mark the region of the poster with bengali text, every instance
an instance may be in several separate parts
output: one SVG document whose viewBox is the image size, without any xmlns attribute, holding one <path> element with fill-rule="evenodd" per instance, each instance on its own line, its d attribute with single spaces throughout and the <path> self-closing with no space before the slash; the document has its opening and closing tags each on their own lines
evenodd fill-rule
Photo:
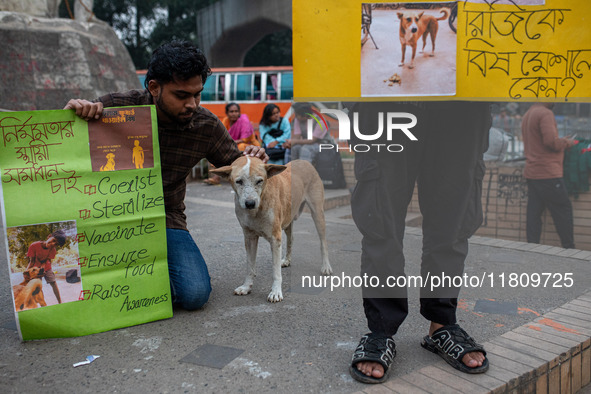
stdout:
<svg viewBox="0 0 591 394">
<path fill-rule="evenodd" d="M 303 0 L 293 0 L 293 14 L 294 94 L 296 101 L 407 100 L 451 100 L 588 102 L 591 96 L 591 29 L 587 26 L 591 16 L 589 0 L 463 0 L 351 1 L 325 0 L 313 5 Z"/>
<path fill-rule="evenodd" d="M 0 185 L 4 240 L 6 247 L 12 299 L 19 333 L 22 340 L 80 336 L 172 317 L 172 310 L 166 248 L 165 216 L 155 109 L 151 106 L 107 108 L 100 119 L 86 122 L 69 110 L 17 112 L 0 112 Z"/>
</svg>

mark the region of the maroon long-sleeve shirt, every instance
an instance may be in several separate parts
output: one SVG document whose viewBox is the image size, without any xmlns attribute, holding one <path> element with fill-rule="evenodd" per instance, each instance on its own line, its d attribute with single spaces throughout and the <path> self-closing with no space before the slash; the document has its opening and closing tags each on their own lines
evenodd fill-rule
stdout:
<svg viewBox="0 0 591 394">
<path fill-rule="evenodd" d="M 557 128 L 556 121 L 552 110 L 540 103 L 533 105 L 525 114 L 522 120 L 522 134 L 524 145 L 524 151 L 526 158 L 526 164 L 524 172 L 525 179 L 550 179 L 563 177 L 563 167 L 564 151 L 568 146 L 568 141 L 564 138 L 559 138 Z"/>
</svg>

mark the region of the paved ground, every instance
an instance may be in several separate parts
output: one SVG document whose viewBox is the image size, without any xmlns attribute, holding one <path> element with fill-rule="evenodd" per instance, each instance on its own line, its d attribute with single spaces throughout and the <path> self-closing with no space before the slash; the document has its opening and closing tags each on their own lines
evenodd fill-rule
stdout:
<svg viewBox="0 0 591 394">
<path fill-rule="evenodd" d="M 176 310 L 172 319 L 78 338 L 19 342 L 11 305 L 8 269 L 0 270 L 0 393 L 39 392 L 167 392 L 290 392 L 346 393 L 370 389 L 351 379 L 348 373 L 349 360 L 359 338 L 367 329 L 362 309 L 359 288 L 303 289 L 300 284 L 303 275 L 320 275 L 319 246 L 311 218 L 306 214 L 296 223 L 293 267 L 283 269 L 285 301 L 273 305 L 265 300 L 271 285 L 270 249 L 265 241 L 260 243 L 258 273 L 252 294 L 245 296 L 233 296 L 233 289 L 241 284 L 245 270 L 242 235 L 233 210 L 233 195 L 228 184 L 216 187 L 195 182 L 188 185 L 187 204 L 189 226 L 209 265 L 214 289 L 211 300 L 203 310 L 192 312 Z M 567 324 L 551 312 L 579 296 L 575 309 L 585 310 L 584 305 L 591 305 L 591 296 L 586 295 L 591 285 L 591 262 L 582 251 L 568 258 L 560 248 L 538 248 L 536 252 L 522 250 L 533 246 L 478 237 L 473 240 L 467 262 L 466 274 L 480 277 L 494 275 L 494 288 L 488 282 L 478 289 L 466 288 L 461 293 L 460 323 L 480 342 L 497 341 L 497 345 L 489 344 L 492 366 L 486 378 L 459 377 L 436 356 L 422 349 L 418 344 L 429 326 L 418 313 L 417 291 L 411 289 L 410 314 L 396 338 L 398 350 L 388 387 L 370 388 L 376 390 L 407 392 L 408 386 L 419 392 L 444 392 L 433 381 L 453 377 L 446 387 L 449 393 L 470 387 L 482 392 L 498 387 L 515 388 L 533 368 L 530 361 L 518 357 L 530 347 L 522 344 L 518 347 L 498 338 L 514 330 L 526 333 L 524 342 L 538 332 L 556 332 L 569 338 L 537 345 L 540 360 L 557 352 L 556 359 L 576 356 L 573 350 L 580 338 L 578 368 L 589 369 L 591 317 L 587 326 L 564 334 L 557 328 Z M 352 276 L 359 273 L 360 236 L 350 218 L 349 207 L 327 211 L 330 258 L 335 274 Z M 500 286 L 499 275 L 513 273 L 572 273 L 573 287 L 531 288 Z M 418 274 L 421 245 L 420 229 L 408 228 L 405 242 L 408 274 Z M 76 368 L 72 366 L 89 355 L 101 355 L 92 364 Z M 528 331 L 523 326 L 535 320 L 537 328 Z M 3 242 L 0 248 L 1 264 L 6 265 Z M 551 316 L 554 327 L 539 319 Z M 586 376 L 584 371 L 579 380 L 585 382 Z M 418 372 L 423 377 L 415 382 Z"/>
</svg>

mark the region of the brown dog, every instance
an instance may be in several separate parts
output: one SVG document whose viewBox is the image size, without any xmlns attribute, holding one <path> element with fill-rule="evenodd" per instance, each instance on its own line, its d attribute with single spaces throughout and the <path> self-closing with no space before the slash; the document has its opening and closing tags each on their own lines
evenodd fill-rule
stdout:
<svg viewBox="0 0 591 394">
<path fill-rule="evenodd" d="M 246 278 L 242 286 L 235 289 L 234 294 L 245 295 L 251 292 L 255 271 L 256 256 L 259 236 L 265 238 L 271 245 L 273 265 L 273 279 L 272 289 L 267 298 L 271 303 L 283 300 L 281 267 L 289 266 L 291 262 L 292 237 L 292 222 L 299 217 L 305 205 L 309 206 L 321 243 L 322 266 L 321 271 L 323 275 L 330 275 L 332 271 L 329 261 L 325 236 L 324 201 L 324 189 L 321 179 L 313 166 L 308 161 L 296 160 L 284 165 L 265 164 L 258 158 L 243 156 L 234 161 L 230 166 L 225 166 L 211 172 L 229 180 L 235 192 L 235 211 L 244 233 L 248 269 Z M 286 257 L 281 261 L 282 229 L 287 234 Z"/>
<path fill-rule="evenodd" d="M 412 58 L 408 68 L 414 68 L 414 61 L 419 38 L 422 37 L 423 43 L 421 53 L 425 50 L 427 36 L 430 35 L 432 46 L 432 51 L 430 56 L 434 56 L 435 42 L 439 26 L 438 21 L 447 19 L 449 15 L 449 11 L 443 8 L 440 12 L 444 15 L 438 18 L 431 15 L 426 14 L 422 11 L 418 12 L 409 10 L 397 13 L 400 23 L 399 35 L 401 44 L 402 58 L 399 66 L 402 67 L 405 63 L 405 54 L 407 45 L 412 48 Z"/>
<path fill-rule="evenodd" d="M 15 300 L 15 307 L 17 311 L 37 308 L 39 306 L 47 306 L 42 289 L 42 282 L 40 278 L 44 272 L 43 268 L 33 267 L 23 272 L 24 281 L 17 285 L 13 286 L 13 292 Z"/>
</svg>

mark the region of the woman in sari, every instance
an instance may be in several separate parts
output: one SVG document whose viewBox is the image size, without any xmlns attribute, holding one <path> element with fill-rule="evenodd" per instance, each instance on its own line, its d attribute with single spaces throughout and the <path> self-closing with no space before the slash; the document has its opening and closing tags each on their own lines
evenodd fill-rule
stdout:
<svg viewBox="0 0 591 394">
<path fill-rule="evenodd" d="M 226 105 L 225 111 L 227 116 L 221 121 L 226 128 L 231 136 L 237 144 L 240 151 L 243 151 L 249 145 L 261 146 L 259 142 L 256 138 L 252 125 L 247 115 L 245 114 L 240 115 L 240 108 L 238 104 L 233 102 Z M 219 185 L 221 180 L 220 176 L 216 175 L 212 175 L 203 182 L 210 185 Z"/>
<path fill-rule="evenodd" d="M 226 117 L 221 121 L 237 144 L 240 151 L 244 151 L 245 147 L 249 145 L 253 145 L 260 146 L 260 143 L 256 139 L 252 125 L 247 115 L 240 113 L 240 106 L 236 103 L 230 103 L 226 105 Z"/>
</svg>

